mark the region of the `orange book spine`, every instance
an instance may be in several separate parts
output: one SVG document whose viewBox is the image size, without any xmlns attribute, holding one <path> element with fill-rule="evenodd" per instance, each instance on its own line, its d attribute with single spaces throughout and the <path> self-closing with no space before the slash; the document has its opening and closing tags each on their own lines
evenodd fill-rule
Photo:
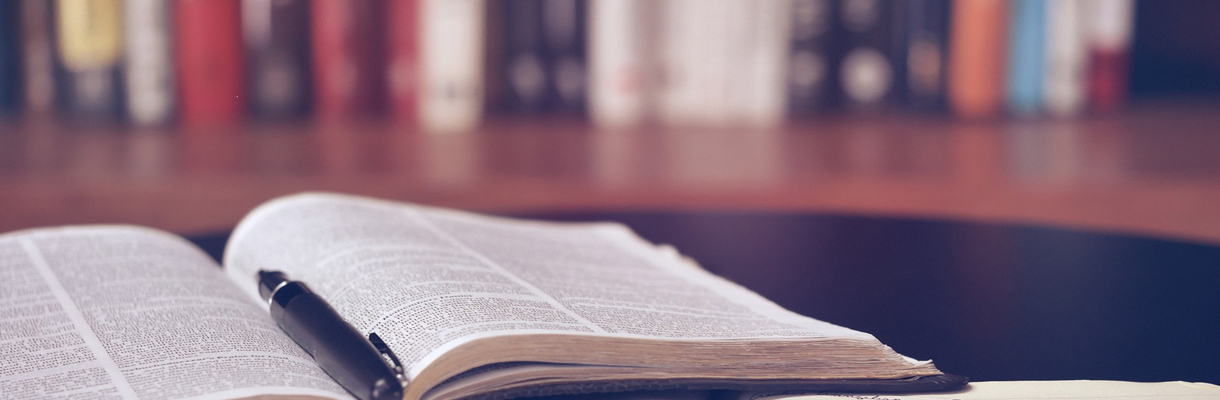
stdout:
<svg viewBox="0 0 1220 400">
<path fill-rule="evenodd" d="M 948 99 L 952 110 L 958 115 L 969 118 L 982 118 L 994 116 L 1000 112 L 1003 105 L 1005 80 L 1007 16 L 1008 2 L 997 0 L 956 0 L 952 6 L 949 65 Z"/>
</svg>

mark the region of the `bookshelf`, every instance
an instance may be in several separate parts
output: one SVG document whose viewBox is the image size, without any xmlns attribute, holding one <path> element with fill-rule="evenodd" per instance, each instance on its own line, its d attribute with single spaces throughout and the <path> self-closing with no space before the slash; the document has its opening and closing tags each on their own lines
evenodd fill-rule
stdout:
<svg viewBox="0 0 1220 400">
<path fill-rule="evenodd" d="M 778 129 L 642 129 L 600 132 L 582 121 L 562 119 L 491 119 L 474 132 L 445 135 L 428 134 L 379 120 L 342 124 L 304 123 L 153 129 L 11 119 L 0 124 L 0 231 L 61 224 L 122 223 L 146 225 L 188 235 L 230 229 L 249 209 L 274 196 L 309 190 L 336 191 L 493 213 L 600 210 L 777 210 L 816 213 L 895 216 L 1065 226 L 1215 243 L 1220 241 L 1220 140 L 1213 130 L 1220 122 L 1220 104 L 1196 101 L 1137 103 L 1121 114 L 1073 119 L 1000 120 L 969 122 L 933 115 L 843 113 L 794 122 Z"/>
</svg>

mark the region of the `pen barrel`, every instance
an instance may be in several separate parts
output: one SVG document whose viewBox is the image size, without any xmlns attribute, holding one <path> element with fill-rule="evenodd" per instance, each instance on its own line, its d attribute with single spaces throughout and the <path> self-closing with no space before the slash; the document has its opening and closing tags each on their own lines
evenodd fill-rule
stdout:
<svg viewBox="0 0 1220 400">
<path fill-rule="evenodd" d="M 332 307 L 302 283 L 294 281 L 277 290 L 271 302 L 271 313 L 277 324 L 297 343 L 312 356 L 319 366 L 342 386 L 361 400 L 399 400 L 402 395 L 402 386 L 395 373 L 377 350 L 362 334 L 340 317 Z"/>
</svg>

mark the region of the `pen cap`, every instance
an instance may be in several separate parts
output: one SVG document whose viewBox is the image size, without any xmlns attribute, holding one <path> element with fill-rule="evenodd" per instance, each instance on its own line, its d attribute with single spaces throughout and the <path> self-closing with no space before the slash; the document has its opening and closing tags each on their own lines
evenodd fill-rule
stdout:
<svg viewBox="0 0 1220 400">
<path fill-rule="evenodd" d="M 275 291 L 277 289 L 288 282 L 287 276 L 281 272 L 276 271 L 260 270 L 258 273 L 258 278 L 259 282 L 258 287 L 260 297 L 265 300 L 270 301 L 272 295 Z"/>
</svg>

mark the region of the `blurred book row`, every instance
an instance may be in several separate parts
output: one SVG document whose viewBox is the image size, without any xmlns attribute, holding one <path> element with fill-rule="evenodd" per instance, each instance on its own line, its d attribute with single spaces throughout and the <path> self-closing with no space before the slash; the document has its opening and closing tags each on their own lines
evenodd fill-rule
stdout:
<svg viewBox="0 0 1220 400">
<path fill-rule="evenodd" d="M 971 118 L 1016 114 L 1070 115 L 1119 108 L 1127 91 L 1130 46 L 1134 23 L 1134 0 L 506 0 L 0 0 L 0 114 L 51 116 L 70 120 L 159 124 L 226 124 L 250 120 L 391 118 L 432 131 L 470 130 L 489 114 L 516 117 L 559 115 L 586 117 L 599 127 L 627 127 L 645 124 L 692 126 L 768 126 L 830 110 L 947 112 Z"/>
</svg>

